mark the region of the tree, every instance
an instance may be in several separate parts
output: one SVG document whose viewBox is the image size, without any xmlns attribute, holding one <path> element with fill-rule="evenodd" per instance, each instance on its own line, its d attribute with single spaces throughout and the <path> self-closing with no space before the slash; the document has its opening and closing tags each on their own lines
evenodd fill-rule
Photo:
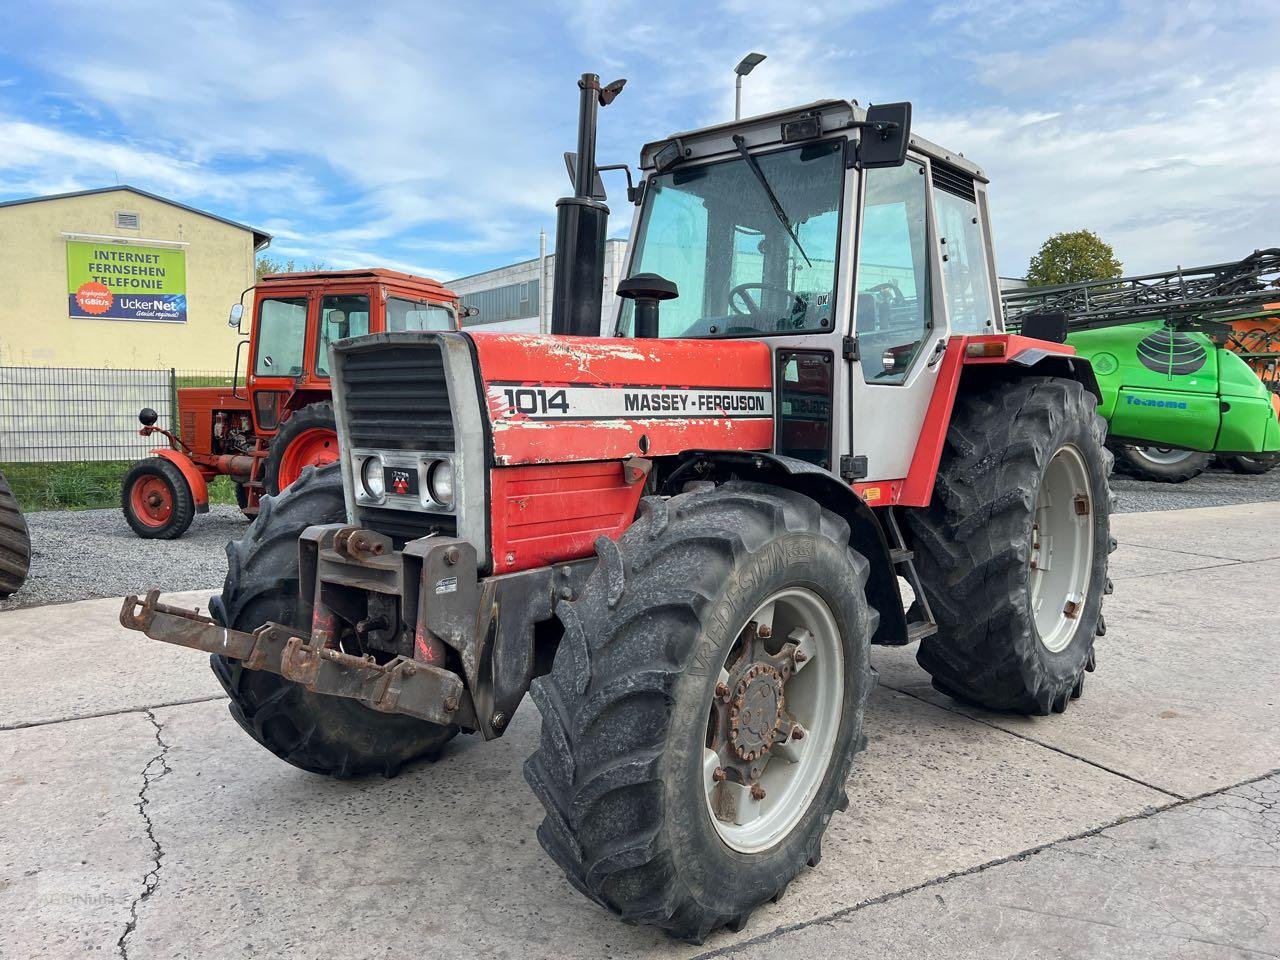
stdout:
<svg viewBox="0 0 1280 960">
<path fill-rule="evenodd" d="M 1112 247 L 1092 231 L 1082 229 L 1077 231 L 1057 233 L 1045 241 L 1038 253 L 1031 258 L 1026 280 L 1030 286 L 1054 285 L 1117 278 L 1122 275 L 1122 263 L 1116 258 Z"/>
<path fill-rule="evenodd" d="M 255 275 L 257 281 L 261 281 L 264 277 L 275 274 L 299 271 L 321 271 L 329 268 L 320 260 L 307 265 L 298 265 L 294 259 L 280 260 L 261 254 L 256 260 Z"/>
</svg>

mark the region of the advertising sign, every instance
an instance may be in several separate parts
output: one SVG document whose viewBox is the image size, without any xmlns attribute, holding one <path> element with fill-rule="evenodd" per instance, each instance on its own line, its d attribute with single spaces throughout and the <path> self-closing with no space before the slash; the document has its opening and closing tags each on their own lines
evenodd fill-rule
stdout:
<svg viewBox="0 0 1280 960">
<path fill-rule="evenodd" d="M 150 247 L 125 244 L 68 240 L 67 245 L 69 316 L 73 318 L 183 322 L 187 320 L 185 253 L 182 249 Z"/>
</svg>

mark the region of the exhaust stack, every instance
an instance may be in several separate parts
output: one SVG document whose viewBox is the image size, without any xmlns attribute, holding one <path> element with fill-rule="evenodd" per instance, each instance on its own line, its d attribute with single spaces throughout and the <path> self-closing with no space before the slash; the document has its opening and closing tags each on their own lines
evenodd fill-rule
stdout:
<svg viewBox="0 0 1280 960">
<path fill-rule="evenodd" d="M 586 73 L 579 79 L 580 99 L 576 161 L 574 171 L 574 196 L 557 200 L 557 223 L 551 333 L 562 335 L 599 336 L 603 295 L 605 247 L 609 209 L 606 204 L 592 195 L 598 175 L 596 165 L 596 136 L 598 108 L 612 102 L 621 91 L 626 80 L 617 80 L 602 88 L 598 75 Z"/>
</svg>

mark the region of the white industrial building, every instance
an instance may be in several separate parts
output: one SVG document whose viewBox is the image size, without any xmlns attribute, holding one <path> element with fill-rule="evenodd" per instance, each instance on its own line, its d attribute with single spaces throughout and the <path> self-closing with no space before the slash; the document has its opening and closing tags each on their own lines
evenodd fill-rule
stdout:
<svg viewBox="0 0 1280 960">
<path fill-rule="evenodd" d="M 477 307 L 478 315 L 464 321 L 466 327 L 484 331 L 525 332 L 529 333 L 550 332 L 552 292 L 554 288 L 554 253 L 526 261 L 449 281 L 445 285 L 460 295 L 463 305 Z M 612 335 L 618 300 L 614 292 L 625 270 L 627 240 L 611 238 L 606 244 L 603 298 L 601 316 L 601 335 Z"/>
</svg>

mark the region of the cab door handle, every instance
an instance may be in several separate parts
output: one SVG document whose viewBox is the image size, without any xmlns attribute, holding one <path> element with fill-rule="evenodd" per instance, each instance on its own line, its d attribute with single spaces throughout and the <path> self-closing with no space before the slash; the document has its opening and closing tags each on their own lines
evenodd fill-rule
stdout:
<svg viewBox="0 0 1280 960">
<path fill-rule="evenodd" d="M 945 352 L 946 346 L 946 340 L 939 340 L 934 349 L 932 354 L 927 362 L 927 366 L 931 368 L 935 366 L 941 359 Z"/>
</svg>

